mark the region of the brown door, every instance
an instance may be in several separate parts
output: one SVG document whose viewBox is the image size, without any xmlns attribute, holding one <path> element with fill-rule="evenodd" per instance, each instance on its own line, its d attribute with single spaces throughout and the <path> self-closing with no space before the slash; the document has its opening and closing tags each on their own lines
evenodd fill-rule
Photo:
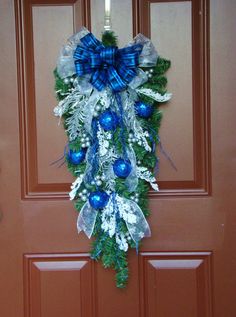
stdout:
<svg viewBox="0 0 236 317">
<path fill-rule="evenodd" d="M 168 74 L 169 89 L 173 94 L 173 100 L 163 107 L 164 117 L 161 130 L 161 138 L 166 150 L 170 153 L 178 169 L 174 171 L 160 152 L 160 193 L 149 192 L 152 214 L 149 220 L 152 231 L 152 237 L 144 241 L 138 257 L 134 252 L 129 252 L 130 276 L 127 290 L 116 290 L 113 271 L 106 270 L 89 258 L 90 241 L 82 234 L 78 236 L 76 230 L 76 214 L 67 194 L 71 179 L 65 168 L 56 169 L 49 164 L 61 155 L 66 141 L 63 129 L 58 127 L 52 111 L 56 103 L 53 93 L 53 78 L 52 73 L 60 47 L 79 25 L 85 24 L 98 36 L 103 24 L 103 0 L 21 0 L 0 0 L 0 12 L 1 74 L 0 78 L 1 128 L 0 251 L 0 317 L 123 317 L 236 317 L 236 274 L 235 151 L 235 48 L 235 13 L 236 5 L 234 0 L 180 0 L 133 0 L 112 1 L 112 23 L 120 38 L 122 46 L 139 31 L 151 37 L 160 54 L 172 60 L 172 67 Z"/>
</svg>

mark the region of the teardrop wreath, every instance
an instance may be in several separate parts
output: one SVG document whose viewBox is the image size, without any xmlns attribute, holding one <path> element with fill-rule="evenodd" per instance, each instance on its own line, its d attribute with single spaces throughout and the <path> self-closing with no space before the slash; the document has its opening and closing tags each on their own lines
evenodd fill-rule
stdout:
<svg viewBox="0 0 236 317">
<path fill-rule="evenodd" d="M 116 286 L 122 288 L 126 286 L 128 278 L 127 252 L 129 247 L 138 249 L 142 238 L 151 236 L 151 231 L 146 218 L 149 214 L 147 194 L 150 186 L 157 192 L 158 188 L 155 176 L 158 170 L 158 159 L 156 155 L 156 146 L 159 141 L 158 133 L 162 114 L 158 108 L 159 104 L 167 101 L 171 98 L 171 94 L 166 92 L 167 79 L 164 74 L 170 66 L 170 61 L 159 57 L 151 41 L 142 34 L 138 34 L 131 43 L 121 49 L 117 49 L 117 39 L 112 31 L 104 31 L 101 42 L 91 33 L 84 26 L 79 32 L 73 35 L 62 49 L 54 72 L 56 96 L 59 102 L 54 111 L 55 116 L 63 118 L 64 127 L 68 137 L 68 143 L 66 147 L 64 156 L 69 170 L 76 178 L 71 187 L 70 200 L 75 200 L 75 208 L 79 213 L 77 223 L 78 232 L 84 231 L 88 238 L 94 237 L 91 253 L 92 260 L 101 260 L 105 268 L 114 268 L 116 272 Z"/>
</svg>

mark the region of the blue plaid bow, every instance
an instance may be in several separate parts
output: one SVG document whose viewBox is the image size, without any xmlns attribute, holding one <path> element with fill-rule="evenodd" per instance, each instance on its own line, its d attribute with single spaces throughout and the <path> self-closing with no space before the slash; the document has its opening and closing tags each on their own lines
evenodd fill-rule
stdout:
<svg viewBox="0 0 236 317">
<path fill-rule="evenodd" d="M 78 76 L 82 76 L 86 74 L 91 74 L 90 82 L 97 90 L 101 91 L 108 84 L 114 92 L 118 92 L 126 88 L 128 85 L 136 75 L 136 71 L 139 61 L 139 56 L 142 50 L 142 45 L 138 44 L 120 49 L 116 47 L 110 46 L 105 47 L 98 39 L 96 39 L 92 33 L 89 33 L 80 39 L 83 45 L 78 45 L 75 51 L 74 55 L 76 72 Z"/>
</svg>

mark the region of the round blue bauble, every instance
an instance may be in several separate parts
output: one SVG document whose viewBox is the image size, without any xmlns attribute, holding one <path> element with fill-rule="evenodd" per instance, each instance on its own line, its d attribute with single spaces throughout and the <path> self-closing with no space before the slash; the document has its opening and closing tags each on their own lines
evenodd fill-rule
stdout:
<svg viewBox="0 0 236 317">
<path fill-rule="evenodd" d="M 101 126 L 105 131 L 114 130 L 115 130 L 119 123 L 119 118 L 115 112 L 114 111 L 106 110 L 99 116 L 99 122 Z"/>
<path fill-rule="evenodd" d="M 113 168 L 115 175 L 121 178 L 126 178 L 130 173 L 132 169 L 131 164 L 129 160 L 125 160 L 121 158 L 118 158 L 114 163 Z"/>
<path fill-rule="evenodd" d="M 148 118 L 152 115 L 153 111 L 153 106 L 145 103 L 141 101 L 139 101 L 135 103 L 135 109 L 138 116 L 144 118 Z"/>
<path fill-rule="evenodd" d="M 67 157 L 69 162 L 75 165 L 77 165 L 81 163 L 85 158 L 86 154 L 86 149 L 83 148 L 78 151 L 77 152 L 72 150 L 69 150 L 68 155 Z"/>
<path fill-rule="evenodd" d="M 94 191 L 96 192 L 92 192 L 89 196 L 89 202 L 92 208 L 96 209 L 100 209 L 104 208 L 107 204 L 109 199 L 109 195 L 104 191 Z"/>
</svg>

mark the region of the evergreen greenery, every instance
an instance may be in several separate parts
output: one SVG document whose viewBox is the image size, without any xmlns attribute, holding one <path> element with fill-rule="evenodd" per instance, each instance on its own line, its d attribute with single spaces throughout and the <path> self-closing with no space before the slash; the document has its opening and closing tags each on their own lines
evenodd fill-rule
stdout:
<svg viewBox="0 0 236 317">
<path fill-rule="evenodd" d="M 102 43 L 106 46 L 117 46 L 117 37 L 114 33 L 113 31 L 105 31 L 102 35 Z"/>
</svg>

